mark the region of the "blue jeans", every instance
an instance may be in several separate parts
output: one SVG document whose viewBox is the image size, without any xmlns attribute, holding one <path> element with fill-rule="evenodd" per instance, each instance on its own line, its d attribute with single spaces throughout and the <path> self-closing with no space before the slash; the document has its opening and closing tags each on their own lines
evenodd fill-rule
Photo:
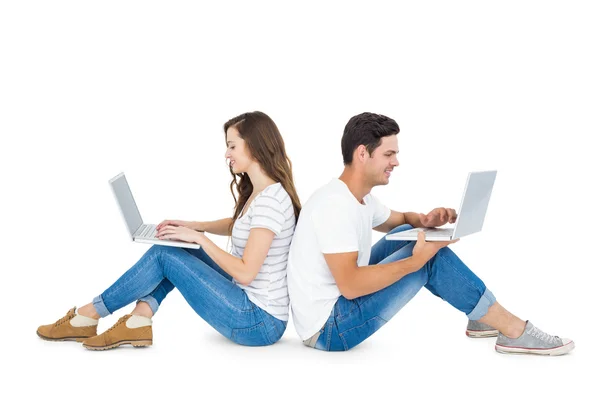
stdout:
<svg viewBox="0 0 600 400">
<path fill-rule="evenodd" d="M 478 320 L 484 316 L 495 301 L 495 297 L 484 284 L 449 248 L 443 248 L 419 270 L 405 276 L 393 284 L 377 292 L 350 300 L 341 296 L 335 304 L 328 320 L 321 330 L 315 348 L 328 351 L 344 351 L 355 347 L 374 333 L 393 317 L 400 309 L 410 301 L 423 286 L 432 293 L 466 314 L 469 319 Z M 387 241 L 384 237 L 372 247 L 369 265 L 388 263 L 411 257 L 415 241 Z M 413 228 L 409 225 L 402 225 L 389 232 L 393 233 Z"/>
<path fill-rule="evenodd" d="M 251 302 L 245 292 L 233 282 L 231 277 L 210 258 L 203 249 L 186 249 L 167 246 L 153 245 L 136 264 L 127 271 L 111 286 L 93 300 L 93 305 L 100 316 L 104 317 L 137 300 L 147 302 L 154 313 L 169 292 L 176 287 L 197 314 L 224 336 L 239 344 L 251 346 L 260 346 L 273 344 L 281 338 L 288 323 L 274 317 Z"/>
</svg>

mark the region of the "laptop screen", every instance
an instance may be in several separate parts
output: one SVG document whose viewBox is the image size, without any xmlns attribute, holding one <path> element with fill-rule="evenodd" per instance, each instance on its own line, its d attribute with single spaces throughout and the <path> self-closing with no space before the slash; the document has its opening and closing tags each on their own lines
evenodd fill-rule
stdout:
<svg viewBox="0 0 600 400">
<path fill-rule="evenodd" d="M 143 223 L 142 218 L 137 207 L 130 189 L 124 174 L 121 173 L 109 181 L 121 210 L 129 231 L 132 237 L 137 230 Z"/>
<path fill-rule="evenodd" d="M 482 171 L 469 173 L 465 190 L 461 204 L 458 218 L 455 227 L 454 237 L 460 237 L 481 231 L 490 199 L 496 177 L 497 171 Z"/>
</svg>

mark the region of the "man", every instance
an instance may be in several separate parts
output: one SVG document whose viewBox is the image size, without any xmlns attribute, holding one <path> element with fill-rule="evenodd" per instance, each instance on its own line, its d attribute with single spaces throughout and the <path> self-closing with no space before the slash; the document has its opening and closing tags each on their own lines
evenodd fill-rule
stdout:
<svg viewBox="0 0 600 400">
<path fill-rule="evenodd" d="M 546 334 L 528 321 L 523 321 L 503 308 L 484 284 L 447 246 L 455 242 L 426 242 L 422 231 L 416 242 L 381 240 L 371 247 L 371 228 L 388 234 L 417 227 L 435 227 L 455 222 L 457 215 L 453 208 L 436 208 L 426 215 L 409 212 L 404 213 L 390 210 L 370 194 L 372 187 L 388 184 L 391 172 L 397 165 L 399 127 L 393 119 L 378 114 L 364 113 L 351 118 L 345 128 L 342 140 L 342 151 L 345 168 L 340 177 L 316 191 L 304 206 L 297 224 L 288 260 L 288 281 L 292 312 L 297 332 L 307 346 L 328 351 L 347 351 L 370 336 L 388 321 L 424 286 L 432 293 L 466 314 L 468 318 L 467 335 L 471 337 L 498 336 L 495 349 L 500 352 L 552 355 L 565 354 L 574 348 L 574 341 Z"/>
</svg>

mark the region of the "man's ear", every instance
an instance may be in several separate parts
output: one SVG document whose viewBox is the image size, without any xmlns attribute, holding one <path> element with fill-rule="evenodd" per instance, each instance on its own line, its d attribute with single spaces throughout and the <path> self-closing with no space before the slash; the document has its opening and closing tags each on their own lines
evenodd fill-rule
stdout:
<svg viewBox="0 0 600 400">
<path fill-rule="evenodd" d="M 367 149 L 365 145 L 359 145 L 356 150 L 356 154 L 355 155 L 358 159 L 360 162 L 364 162 L 367 157 L 368 157 L 368 153 Z"/>
</svg>

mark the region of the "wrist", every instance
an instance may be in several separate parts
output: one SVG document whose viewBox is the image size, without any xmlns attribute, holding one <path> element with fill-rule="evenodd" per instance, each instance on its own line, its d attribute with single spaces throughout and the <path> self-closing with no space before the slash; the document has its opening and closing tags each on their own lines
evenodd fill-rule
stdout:
<svg viewBox="0 0 600 400">
<path fill-rule="evenodd" d="M 204 232 L 205 230 L 204 224 L 201 222 L 192 222 L 192 229 L 193 229 L 200 232 Z"/>
<path fill-rule="evenodd" d="M 207 239 L 203 232 L 198 232 L 196 236 L 195 243 L 200 245 L 200 246 L 204 247 L 206 239 Z"/>
<path fill-rule="evenodd" d="M 417 228 L 424 227 L 420 220 L 419 215 L 418 213 L 412 212 L 406 212 L 404 213 L 405 219 L 405 223 L 410 224 L 413 228 Z"/>
<path fill-rule="evenodd" d="M 410 266 L 413 272 L 417 271 L 420 269 L 426 264 L 427 260 L 424 259 L 424 257 L 417 255 L 413 255 L 407 260 L 410 260 Z"/>
</svg>

